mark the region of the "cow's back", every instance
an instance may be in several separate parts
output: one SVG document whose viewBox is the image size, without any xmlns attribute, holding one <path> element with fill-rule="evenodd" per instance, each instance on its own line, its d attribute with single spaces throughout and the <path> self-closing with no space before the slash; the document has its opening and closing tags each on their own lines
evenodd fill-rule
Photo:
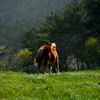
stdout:
<svg viewBox="0 0 100 100">
<path fill-rule="evenodd" d="M 41 46 L 39 50 L 43 50 L 42 56 L 43 60 L 48 62 L 48 64 L 51 64 L 55 62 L 58 56 L 57 51 L 56 53 L 56 48 L 55 50 L 49 46 Z"/>
</svg>

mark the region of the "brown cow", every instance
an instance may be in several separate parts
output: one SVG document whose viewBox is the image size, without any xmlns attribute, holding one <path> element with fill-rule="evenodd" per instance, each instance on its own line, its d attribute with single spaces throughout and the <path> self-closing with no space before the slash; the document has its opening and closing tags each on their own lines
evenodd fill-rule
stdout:
<svg viewBox="0 0 100 100">
<path fill-rule="evenodd" d="M 37 74 L 39 74 L 39 71 L 41 66 L 41 62 L 44 61 L 44 66 L 43 73 L 46 74 L 46 68 L 48 63 L 49 65 L 49 74 L 51 74 L 52 69 L 51 64 L 54 63 L 56 64 L 57 72 L 58 74 L 59 72 L 59 64 L 58 55 L 56 50 L 56 46 L 57 42 L 53 43 L 49 43 L 51 42 L 48 43 L 52 46 L 42 46 L 40 47 L 37 55 L 35 59 L 34 60 L 34 65 L 37 65 L 38 63 L 38 67 Z"/>
</svg>

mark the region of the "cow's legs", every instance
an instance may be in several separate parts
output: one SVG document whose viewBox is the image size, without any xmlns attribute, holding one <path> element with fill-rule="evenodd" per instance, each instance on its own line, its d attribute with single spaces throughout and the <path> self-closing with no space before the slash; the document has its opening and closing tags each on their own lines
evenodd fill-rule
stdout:
<svg viewBox="0 0 100 100">
<path fill-rule="evenodd" d="M 46 73 L 47 61 L 46 62 L 45 60 L 44 65 L 43 73 L 46 74 Z"/>
<path fill-rule="evenodd" d="M 51 74 L 52 68 L 51 64 L 49 64 L 49 74 Z"/>
<path fill-rule="evenodd" d="M 41 62 L 38 63 L 37 74 L 39 74 L 39 71 L 41 66 Z"/>
<path fill-rule="evenodd" d="M 55 63 L 56 65 L 57 72 L 59 75 L 59 60 L 57 59 Z"/>
</svg>

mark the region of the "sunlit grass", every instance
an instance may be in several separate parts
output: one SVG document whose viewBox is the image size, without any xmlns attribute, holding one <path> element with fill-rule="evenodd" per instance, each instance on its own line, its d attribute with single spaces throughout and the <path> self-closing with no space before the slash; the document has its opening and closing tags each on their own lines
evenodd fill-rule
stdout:
<svg viewBox="0 0 100 100">
<path fill-rule="evenodd" d="M 100 70 L 96 71 L 88 71 L 70 72 L 64 72 L 58 75 L 59 74 L 51 74 L 53 75 L 45 74 L 47 75 L 39 74 L 40 75 L 32 74 L 21 73 L 9 72 L 0 72 L 0 100 L 99 100 L 100 98 Z"/>
</svg>

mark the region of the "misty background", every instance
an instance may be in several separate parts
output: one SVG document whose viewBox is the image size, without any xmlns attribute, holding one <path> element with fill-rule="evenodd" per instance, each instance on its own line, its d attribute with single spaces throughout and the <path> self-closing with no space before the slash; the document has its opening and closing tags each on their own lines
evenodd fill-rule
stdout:
<svg viewBox="0 0 100 100">
<path fill-rule="evenodd" d="M 0 45 L 6 45 L 11 41 L 13 42 L 13 46 L 15 49 L 19 49 L 19 47 L 15 45 L 17 44 L 21 44 L 21 39 L 20 35 L 23 35 L 24 31 L 29 29 L 34 25 L 36 27 L 38 27 L 38 25 L 40 22 L 45 20 L 45 17 L 50 15 L 52 11 L 54 13 L 58 11 L 56 10 L 62 10 L 66 5 L 67 2 L 68 4 L 73 0 L 0 0 Z"/>
</svg>

